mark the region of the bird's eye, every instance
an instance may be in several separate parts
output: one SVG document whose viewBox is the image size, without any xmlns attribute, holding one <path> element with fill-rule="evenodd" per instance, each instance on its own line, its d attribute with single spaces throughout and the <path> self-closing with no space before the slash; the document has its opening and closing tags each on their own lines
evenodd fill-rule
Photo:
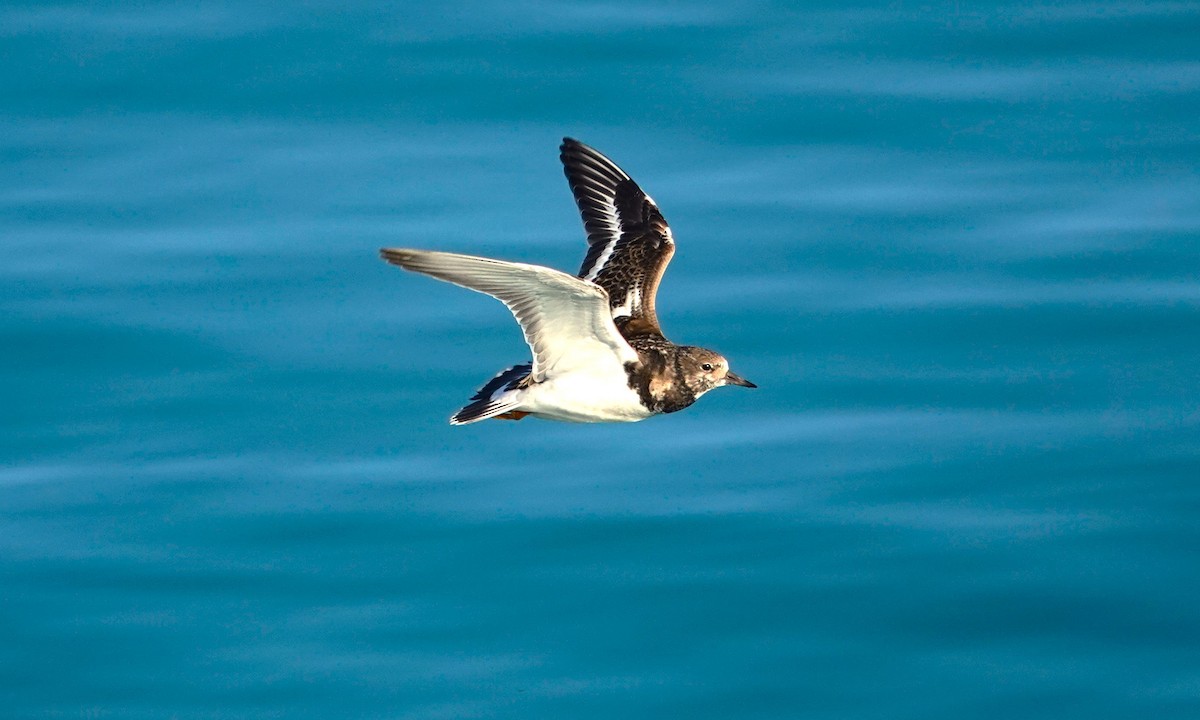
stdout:
<svg viewBox="0 0 1200 720">
<path fill-rule="evenodd" d="M 701 366 L 704 371 L 712 371 L 713 367 L 710 363 L 705 363 L 701 365 Z"/>
</svg>

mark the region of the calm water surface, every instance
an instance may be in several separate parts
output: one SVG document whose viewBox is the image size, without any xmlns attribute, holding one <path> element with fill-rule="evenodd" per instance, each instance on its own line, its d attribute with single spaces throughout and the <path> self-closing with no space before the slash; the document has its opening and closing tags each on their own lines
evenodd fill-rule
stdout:
<svg viewBox="0 0 1200 720">
<path fill-rule="evenodd" d="M 441 4 L 7 4 L 0 17 L 0 459 L 0 701 L 8 718 L 1200 718 L 1200 123 L 1200 12 L 1194 3 L 670 4 L 447 3 Z M 680 241 L 658 308 L 671 338 L 720 349 L 760 390 L 718 390 L 684 413 L 628 426 L 573 426 L 532 421 L 451 428 L 445 422 L 482 380 L 528 352 L 500 303 L 391 269 L 374 256 L 384 244 L 464 251 L 576 269 L 585 244 L 555 150 L 566 133 L 608 152 L 656 197 Z"/>
</svg>

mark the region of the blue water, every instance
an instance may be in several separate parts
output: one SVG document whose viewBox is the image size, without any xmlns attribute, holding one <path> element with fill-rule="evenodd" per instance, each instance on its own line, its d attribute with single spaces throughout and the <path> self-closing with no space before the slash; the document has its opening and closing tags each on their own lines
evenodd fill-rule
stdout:
<svg viewBox="0 0 1200 720">
<path fill-rule="evenodd" d="M 1200 5 L 1184 3 L 708 3 L 7 3 L 0 17 L 0 716 L 25 718 L 1197 718 L 1200 704 Z M 556 154 L 565 133 L 606 151 L 657 198 L 679 241 L 658 307 L 670 338 L 720 349 L 760 390 L 719 389 L 685 412 L 626 426 L 573 426 L 532 420 L 452 428 L 445 421 L 490 374 L 528 355 L 501 304 L 382 264 L 379 246 L 429 247 L 577 268 L 585 242 Z"/>
</svg>

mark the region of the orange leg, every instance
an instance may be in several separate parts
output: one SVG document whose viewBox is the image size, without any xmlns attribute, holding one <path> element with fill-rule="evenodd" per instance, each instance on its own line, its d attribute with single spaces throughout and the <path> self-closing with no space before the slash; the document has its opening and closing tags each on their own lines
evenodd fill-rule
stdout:
<svg viewBox="0 0 1200 720">
<path fill-rule="evenodd" d="M 514 420 L 515 421 L 520 420 L 531 413 L 520 411 L 516 411 L 514 410 L 494 416 L 494 419 Z"/>
</svg>

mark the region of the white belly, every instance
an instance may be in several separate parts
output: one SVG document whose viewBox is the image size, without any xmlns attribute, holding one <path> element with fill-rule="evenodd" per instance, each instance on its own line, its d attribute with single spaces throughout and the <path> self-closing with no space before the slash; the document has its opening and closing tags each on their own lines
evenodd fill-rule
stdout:
<svg viewBox="0 0 1200 720">
<path fill-rule="evenodd" d="M 615 369 L 596 370 L 586 373 L 576 372 L 548 379 L 525 390 L 520 409 L 536 416 L 568 422 L 631 422 L 644 419 L 652 414 L 640 401 L 638 394 L 630 388 L 624 368 L 619 366 Z"/>
</svg>

